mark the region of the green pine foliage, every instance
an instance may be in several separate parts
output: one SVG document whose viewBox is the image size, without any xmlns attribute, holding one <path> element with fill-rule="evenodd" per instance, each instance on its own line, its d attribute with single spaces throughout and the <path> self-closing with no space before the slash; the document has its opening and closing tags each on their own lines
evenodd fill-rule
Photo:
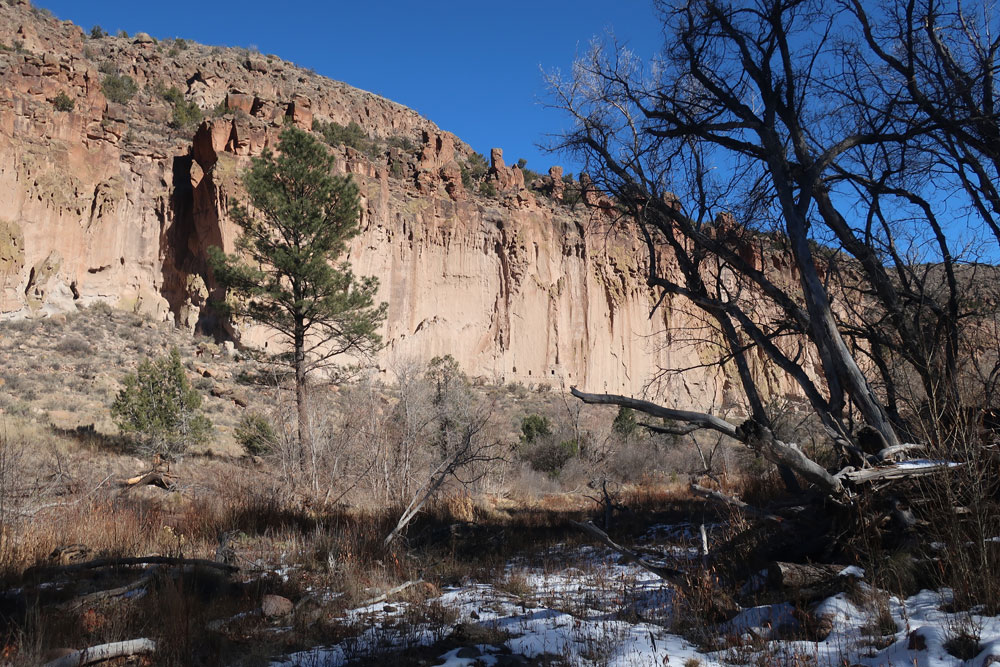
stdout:
<svg viewBox="0 0 1000 667">
<path fill-rule="evenodd" d="M 548 418 L 537 414 L 532 414 L 522 418 L 521 429 L 521 439 L 523 443 L 533 443 L 542 438 L 548 437 L 552 434 L 551 425 Z"/>
<path fill-rule="evenodd" d="M 225 255 L 219 247 L 209 248 L 210 260 L 216 279 L 230 291 L 226 303 L 215 305 L 225 314 L 251 318 L 276 330 L 287 342 L 292 357 L 278 357 L 295 368 L 301 441 L 303 437 L 306 374 L 345 352 L 369 354 L 381 345 L 377 329 L 385 317 L 386 304 L 376 305 L 377 278 L 355 276 L 346 262 L 336 263 L 346 250 L 347 242 L 358 233 L 359 200 L 357 187 L 349 176 L 332 175 L 333 157 L 325 146 L 310 134 L 291 126 L 281 134 L 277 154 L 266 149 L 242 177 L 249 205 L 232 201 L 231 217 L 242 230 L 236 255 Z"/>
<path fill-rule="evenodd" d="M 143 454 L 158 454 L 171 457 L 184 453 L 190 446 L 205 443 L 212 431 L 211 424 L 201 411 L 201 396 L 191 385 L 181 362 L 178 350 L 174 348 L 168 356 L 142 362 L 136 372 L 126 376 L 123 389 L 119 392 L 111 408 L 112 416 L 122 433 L 132 439 Z"/>
<path fill-rule="evenodd" d="M 613 430 L 620 435 L 627 438 L 635 432 L 638 426 L 634 410 L 624 406 L 620 406 L 618 413 L 615 418 L 612 425 Z"/>
</svg>

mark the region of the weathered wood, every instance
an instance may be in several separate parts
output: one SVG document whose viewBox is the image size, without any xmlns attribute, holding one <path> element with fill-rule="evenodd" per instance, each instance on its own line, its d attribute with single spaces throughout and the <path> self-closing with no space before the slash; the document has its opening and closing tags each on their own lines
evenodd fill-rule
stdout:
<svg viewBox="0 0 1000 667">
<path fill-rule="evenodd" d="M 148 485 L 156 486 L 168 490 L 173 490 L 176 486 L 176 479 L 174 476 L 155 470 L 127 479 L 123 485 L 127 488 L 131 488 L 139 486 Z"/>
<path fill-rule="evenodd" d="M 641 422 L 637 425 L 644 428 L 654 433 L 678 436 L 687 435 L 704 427 L 695 424 L 689 424 L 682 426 L 667 426 L 650 424 L 645 422 Z"/>
<path fill-rule="evenodd" d="M 798 589 L 813 588 L 819 585 L 827 583 L 838 577 L 847 566 L 836 564 L 805 564 L 774 561 L 768 565 L 768 583 L 772 588 Z"/>
<path fill-rule="evenodd" d="M 736 508 L 746 513 L 772 521 L 779 522 L 783 521 L 782 517 L 772 514 L 748 504 L 738 499 L 726 495 L 714 490 L 704 487 L 692 482 L 690 485 L 690 491 L 695 495 L 710 501 L 727 506 Z"/>
<path fill-rule="evenodd" d="M 845 495 L 845 490 L 840 479 L 832 475 L 824 468 L 810 459 L 795 444 L 783 442 L 774 437 L 773 432 L 765 426 L 752 420 L 747 420 L 737 428 L 737 438 L 762 455 L 766 459 L 777 465 L 785 465 L 805 480 L 815 485 L 830 497 L 838 499 Z"/>
<path fill-rule="evenodd" d="M 684 581 L 682 571 L 653 564 L 643 558 L 641 554 L 621 546 L 614 542 L 606 533 L 590 522 L 584 522 L 569 521 L 572 525 L 587 533 L 606 546 L 617 552 L 630 562 L 632 562 L 666 580 L 676 584 L 683 585 Z"/>
<path fill-rule="evenodd" d="M 891 480 L 924 476 L 958 468 L 963 464 L 945 461 L 929 461 L 925 463 L 917 464 L 911 460 L 895 464 L 873 468 L 859 469 L 848 468 L 836 474 L 837 478 L 849 481 L 856 484 L 882 480 Z"/>
<path fill-rule="evenodd" d="M 588 404 L 603 404 L 623 406 L 657 417 L 681 421 L 717 431 L 736 439 L 736 427 L 722 419 L 713 415 L 704 413 L 666 408 L 648 401 L 612 394 L 593 394 L 584 392 L 575 387 L 570 387 L 572 395 Z"/>
<path fill-rule="evenodd" d="M 145 638 L 136 639 L 97 645 L 78 651 L 46 663 L 44 667 L 78 667 L 117 658 L 153 653 L 156 649 L 156 644 L 153 640 Z"/>
<path fill-rule="evenodd" d="M 392 588 L 380 595 L 369 599 L 360 603 L 359 607 L 364 607 L 387 600 L 391 596 L 397 594 L 407 589 L 412 586 L 423 582 L 423 579 L 418 579 L 416 580 L 411 580 Z"/>
<path fill-rule="evenodd" d="M 149 571 L 135 581 L 119 587 L 98 591 L 77 597 L 59 604 L 54 608 L 66 611 L 73 611 L 95 603 L 100 601 L 125 595 L 130 592 L 144 588 L 152 578 L 154 571 Z"/>
<path fill-rule="evenodd" d="M 41 566 L 30 568 L 25 571 L 25 577 L 69 573 L 93 569 L 116 567 L 127 567 L 150 564 L 163 565 L 172 567 L 191 566 L 219 569 L 229 573 L 236 572 L 240 569 L 236 566 L 205 559 L 168 557 L 164 556 L 146 556 L 142 557 L 103 558 L 84 562 L 58 566 Z"/>
<path fill-rule="evenodd" d="M 914 450 L 925 449 L 924 445 L 912 443 L 906 443 L 890 447 L 887 447 L 879 451 L 877 455 L 880 461 L 886 461 L 895 460 L 896 455 L 904 454 Z"/>
</svg>

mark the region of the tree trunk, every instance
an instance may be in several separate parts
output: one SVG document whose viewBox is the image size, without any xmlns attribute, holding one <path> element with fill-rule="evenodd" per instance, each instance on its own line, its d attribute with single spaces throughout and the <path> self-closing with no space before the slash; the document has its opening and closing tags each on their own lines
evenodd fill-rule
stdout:
<svg viewBox="0 0 1000 667">
<path fill-rule="evenodd" d="M 297 422 L 299 449 L 299 464 L 300 470 L 305 468 L 307 452 L 311 450 L 308 423 L 307 386 L 305 350 L 305 327 L 301 318 L 297 316 L 294 334 L 294 359 L 296 394 Z"/>
</svg>

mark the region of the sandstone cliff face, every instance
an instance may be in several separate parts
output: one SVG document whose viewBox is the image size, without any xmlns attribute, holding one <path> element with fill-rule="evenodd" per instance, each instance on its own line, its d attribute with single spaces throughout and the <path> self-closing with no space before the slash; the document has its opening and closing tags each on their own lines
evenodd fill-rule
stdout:
<svg viewBox="0 0 1000 667">
<path fill-rule="evenodd" d="M 323 78 L 274 57 L 236 50 L 153 42 L 149 37 L 86 39 L 79 27 L 34 15 L 28 4 L 0 7 L 0 98 L 0 318 L 39 316 L 101 301 L 208 332 L 219 328 L 205 304 L 213 286 L 205 264 L 206 247 L 217 244 L 232 251 L 237 229 L 227 218 L 227 199 L 239 193 L 239 174 L 253 156 L 275 143 L 286 122 L 310 129 L 313 120 L 357 123 L 374 139 L 389 140 L 368 156 L 348 147 L 337 148 L 337 169 L 354 174 L 363 194 L 361 230 L 348 257 L 358 274 L 378 276 L 389 311 L 381 367 L 451 353 L 468 373 L 488 379 L 639 394 L 658 368 L 698 366 L 718 354 L 711 347 L 684 342 L 699 325 L 680 304 L 666 303 L 650 318 L 654 296 L 644 282 L 641 250 L 630 239 L 607 233 L 602 216 L 561 207 L 560 169 L 551 172 L 557 191 L 551 199 L 528 192 L 520 169 L 506 166 L 496 150 L 490 175 L 500 194 L 488 198 L 465 190 L 461 165 L 472 150 L 411 110 L 374 95 Z M 663 379 L 657 392 L 667 404 L 706 409 L 733 403 L 737 392 L 727 373 L 704 369 Z M 156 91 L 175 86 L 209 116 L 196 131 L 169 128 L 171 106 Z M 125 106 L 107 102 L 102 90 L 102 78 L 113 71 L 132 77 L 140 92 Z M 794 392 L 786 380 L 777 376 L 767 380 L 774 394 Z M 61 92 L 75 102 L 71 111 L 57 111 L 53 103 Z M 247 328 L 244 340 L 266 344 L 266 332 Z"/>
</svg>

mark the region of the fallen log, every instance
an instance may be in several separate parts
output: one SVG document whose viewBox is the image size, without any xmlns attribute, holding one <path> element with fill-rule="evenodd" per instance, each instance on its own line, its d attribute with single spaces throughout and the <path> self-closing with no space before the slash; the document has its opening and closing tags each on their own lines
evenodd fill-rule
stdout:
<svg viewBox="0 0 1000 667">
<path fill-rule="evenodd" d="M 768 582 L 771 587 L 777 589 L 803 589 L 814 588 L 822 584 L 826 584 L 840 576 L 847 566 L 838 564 L 804 564 L 774 561 L 768 565 Z"/>
<path fill-rule="evenodd" d="M 69 573 L 93 569 L 119 567 L 128 567 L 151 564 L 173 567 L 188 566 L 211 568 L 222 570 L 228 573 L 233 573 L 240 570 L 237 566 L 205 559 L 158 556 L 145 556 L 141 557 L 103 558 L 83 562 L 57 566 L 41 566 L 30 568 L 25 571 L 24 577 Z"/>
<path fill-rule="evenodd" d="M 152 653 L 156 651 L 156 643 L 152 640 L 145 638 L 135 639 L 98 645 L 83 649 L 49 662 L 43 667 L 78 667 L 117 658 L 127 657 L 136 655 Z"/>
<path fill-rule="evenodd" d="M 154 575 L 154 571 L 151 570 L 135 581 L 125 585 L 115 588 L 98 591 L 77 597 L 57 605 L 54 608 L 65 611 L 73 611 L 106 599 L 123 596 L 129 593 L 143 588 L 147 585 Z"/>
<path fill-rule="evenodd" d="M 154 470 L 128 479 L 124 483 L 125 488 L 133 488 L 139 486 L 150 485 L 169 490 L 173 490 L 176 486 L 176 477 L 159 471 Z"/>
</svg>

